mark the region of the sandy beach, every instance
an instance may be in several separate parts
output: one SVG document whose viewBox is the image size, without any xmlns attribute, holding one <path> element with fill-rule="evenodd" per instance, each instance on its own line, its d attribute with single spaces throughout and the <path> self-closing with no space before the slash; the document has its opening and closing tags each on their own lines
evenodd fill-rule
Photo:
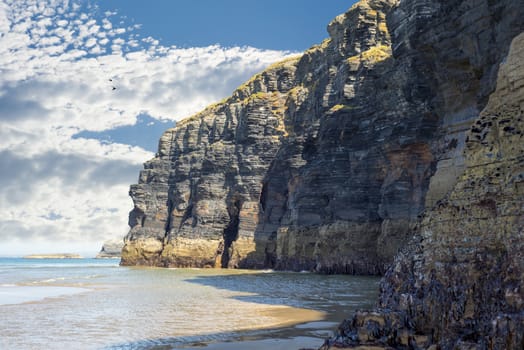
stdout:
<svg viewBox="0 0 524 350">
<path fill-rule="evenodd" d="M 340 320 L 353 310 L 371 304 L 376 296 L 379 279 L 350 276 L 326 276 L 311 274 L 197 269 L 167 269 L 123 268 L 114 261 L 90 259 L 0 259 L 0 307 L 3 316 L 0 322 L 0 349 L 39 349 L 43 346 L 50 349 L 106 350 L 151 349 L 298 349 L 303 348 L 316 349 L 330 336 Z"/>
</svg>

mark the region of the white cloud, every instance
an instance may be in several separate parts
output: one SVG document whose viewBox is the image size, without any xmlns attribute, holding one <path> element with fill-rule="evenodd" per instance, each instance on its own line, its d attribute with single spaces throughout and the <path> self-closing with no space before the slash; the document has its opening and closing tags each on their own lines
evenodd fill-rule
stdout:
<svg viewBox="0 0 524 350">
<path fill-rule="evenodd" d="M 85 3 L 66 0 L 0 0 L 0 164 L 3 170 L 0 175 L 0 211 L 4 214 L 0 221 L 0 256 L 17 247 L 23 250 L 29 239 L 41 244 L 40 248 L 29 245 L 27 253 L 38 250 L 49 242 L 58 242 L 65 247 L 99 245 L 104 239 L 124 235 L 127 231 L 127 213 L 133 207 L 127 193 L 129 185 L 136 181 L 141 164 L 154 155 L 150 151 L 126 145 L 72 137 L 82 131 L 102 131 L 136 123 L 137 115 L 144 114 L 160 120 L 179 120 L 230 94 L 236 86 L 269 64 L 286 56 L 286 52 L 260 50 L 248 47 L 227 48 L 216 46 L 193 48 L 164 47 L 153 37 L 142 38 L 132 31 L 139 29 L 138 25 L 127 27 L 113 19 L 114 13 L 101 14 L 86 7 Z"/>
<path fill-rule="evenodd" d="M 86 41 L 84 45 L 85 47 L 90 48 L 96 45 L 97 43 L 97 39 L 92 37 L 87 40 Z"/>
</svg>

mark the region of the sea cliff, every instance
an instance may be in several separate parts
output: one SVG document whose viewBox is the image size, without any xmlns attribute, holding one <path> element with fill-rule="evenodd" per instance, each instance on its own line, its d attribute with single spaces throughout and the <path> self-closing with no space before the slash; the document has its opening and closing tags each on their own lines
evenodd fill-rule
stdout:
<svg viewBox="0 0 524 350">
<path fill-rule="evenodd" d="M 524 0 L 448 0 L 362 0 L 328 24 L 329 38 L 303 54 L 271 66 L 234 91 L 232 96 L 177 124 L 162 135 L 156 157 L 146 163 L 130 193 L 134 203 L 121 260 L 124 265 L 267 268 L 317 271 L 328 273 L 385 274 L 376 311 L 361 312 L 346 320 L 326 346 L 452 349 L 522 349 L 524 345 L 523 233 L 524 221 L 524 38 Z"/>
<path fill-rule="evenodd" d="M 385 17 L 396 1 L 361 1 L 328 25 L 330 38 L 301 55 L 270 67 L 237 89 L 231 97 L 179 123 L 162 136 L 156 157 L 145 164 L 137 185 L 133 185 L 130 192 L 135 204 L 129 223 L 131 227 L 123 250 L 122 263 L 128 265 L 236 267 L 311 270 L 326 272 L 375 274 L 383 273 L 399 247 L 404 245 L 425 206 L 426 193 L 438 159 L 439 119 L 426 104 L 425 79 L 405 73 L 412 63 L 409 57 L 400 63 L 392 56 L 391 39 Z"/>
<path fill-rule="evenodd" d="M 425 75 L 434 77 L 437 88 L 431 102 L 436 113 L 443 116 L 443 130 L 453 122 L 466 132 L 460 132 L 454 158 L 440 160 L 430 182 L 428 194 L 444 180 L 449 181 L 450 169 L 455 173 L 451 188 L 440 198 L 433 200 L 426 195 L 426 207 L 413 231 L 413 238 L 401 250 L 382 280 L 380 297 L 375 310 L 359 312 L 342 323 L 337 332 L 323 347 L 411 349 L 524 349 L 524 343 L 524 230 L 524 42 L 523 1 L 449 1 L 445 3 L 434 1 L 406 1 L 401 2 L 388 16 L 388 23 L 393 33 L 394 56 L 402 56 L 407 48 L 420 60 L 428 55 L 435 55 L 432 69 Z"/>
<path fill-rule="evenodd" d="M 125 240 L 122 259 L 124 265 L 269 268 L 318 271 L 329 273 L 383 274 L 400 247 L 405 246 L 426 211 L 447 195 L 464 172 L 466 133 L 481 111 L 494 87 L 498 66 L 506 56 L 510 40 L 522 31 L 522 1 L 477 1 L 459 2 L 370 0 L 359 2 L 328 25 L 329 38 L 299 56 L 274 65 L 257 75 L 233 92 L 232 96 L 179 123 L 161 137 L 156 157 L 145 164 L 137 185 L 130 186 L 134 207 L 129 218 L 130 231 Z"/>
<path fill-rule="evenodd" d="M 100 251 L 96 256 L 95 258 L 98 259 L 116 259 L 121 257 L 121 252 L 124 244 L 122 239 L 112 239 L 104 242 L 102 247 Z"/>
</svg>

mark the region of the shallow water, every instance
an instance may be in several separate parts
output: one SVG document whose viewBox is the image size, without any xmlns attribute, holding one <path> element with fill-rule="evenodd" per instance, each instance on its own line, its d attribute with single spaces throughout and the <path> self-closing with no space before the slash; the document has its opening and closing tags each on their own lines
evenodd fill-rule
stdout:
<svg viewBox="0 0 524 350">
<path fill-rule="evenodd" d="M 290 273 L 263 271 L 129 268 L 119 266 L 116 260 L 46 260 L 0 259 L 0 349 L 167 349 L 201 347 L 211 343 L 235 341 L 255 341 L 263 339 L 273 342 L 283 339 L 293 339 L 299 347 L 311 342 L 316 347 L 320 339 L 329 335 L 338 322 L 356 309 L 371 307 L 378 292 L 378 278 L 343 276 L 324 276 L 306 273 Z"/>
</svg>

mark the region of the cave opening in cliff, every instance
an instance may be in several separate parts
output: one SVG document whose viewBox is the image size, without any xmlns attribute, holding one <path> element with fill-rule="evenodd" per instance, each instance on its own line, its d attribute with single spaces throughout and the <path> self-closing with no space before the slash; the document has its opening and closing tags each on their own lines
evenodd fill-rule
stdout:
<svg viewBox="0 0 524 350">
<path fill-rule="evenodd" d="M 229 265 L 229 263 L 231 256 L 231 247 L 233 242 L 237 240 L 238 236 L 239 224 L 239 215 L 242 203 L 238 200 L 235 200 L 232 204 L 228 206 L 228 212 L 230 220 L 227 226 L 224 230 L 223 236 L 224 240 L 224 248 L 222 253 L 221 262 L 221 267 L 226 269 Z"/>
</svg>

